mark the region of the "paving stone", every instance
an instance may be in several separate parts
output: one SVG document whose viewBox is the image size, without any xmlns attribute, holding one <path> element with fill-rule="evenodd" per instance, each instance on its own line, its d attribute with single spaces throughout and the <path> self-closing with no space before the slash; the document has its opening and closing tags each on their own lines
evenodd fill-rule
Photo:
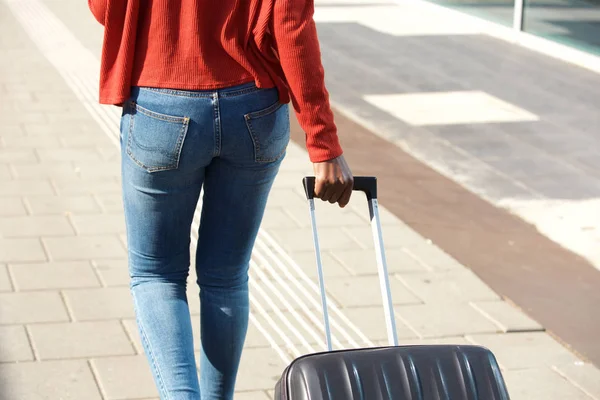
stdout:
<svg viewBox="0 0 600 400">
<path fill-rule="evenodd" d="M 0 190 L 0 197 L 15 196 L 42 195 L 49 196 L 54 195 L 54 189 L 48 180 L 18 180 L 16 181 L 8 181 L 2 182 L 2 190 Z"/>
<path fill-rule="evenodd" d="M 362 218 L 350 208 L 341 209 L 338 207 L 327 202 L 323 202 L 318 199 L 315 203 L 317 225 L 319 230 L 323 227 L 344 227 L 365 226 L 366 224 Z M 305 227 L 310 227 L 311 223 L 308 205 L 307 203 L 302 205 L 302 207 L 286 207 L 286 211 L 291 214 L 293 218 L 297 221 L 300 226 Z"/>
<path fill-rule="evenodd" d="M 328 292 L 342 307 L 377 306 L 382 305 L 382 297 L 379 278 L 376 274 L 371 276 L 349 277 L 339 277 L 327 283 L 326 288 Z M 393 304 L 401 305 L 422 303 L 420 299 L 416 296 L 397 280 L 390 280 L 391 293 Z"/>
<path fill-rule="evenodd" d="M 262 347 L 269 347 L 270 345 L 269 341 L 265 337 L 261 331 L 258 328 L 256 324 L 253 320 L 256 316 L 255 313 L 251 313 L 251 318 L 249 324 L 245 342 L 244 344 L 245 348 Z"/>
<path fill-rule="evenodd" d="M 499 328 L 469 305 L 460 303 L 456 304 L 451 303 L 443 304 L 427 304 L 420 305 L 395 306 L 397 317 L 413 328 L 422 337 L 438 337 L 463 335 L 471 333 L 491 333 L 498 332 Z"/>
<path fill-rule="evenodd" d="M 591 398 L 578 388 L 548 367 L 540 367 L 532 369 L 523 369 L 504 371 L 503 375 L 512 400 L 542 400 L 555 399 L 584 400 L 591 400 Z"/>
<path fill-rule="evenodd" d="M 6 399 L 31 400 L 51 399 L 72 400 L 102 400 L 93 375 L 86 360 L 62 360 L 60 361 L 36 362 L 26 362 L 11 364 L 0 364 L 0 386 Z"/>
<path fill-rule="evenodd" d="M 29 196 L 25 200 L 33 215 L 58 214 L 83 214 L 96 213 L 100 212 L 100 208 L 92 196 Z"/>
<path fill-rule="evenodd" d="M 123 204 L 122 196 L 119 194 L 99 194 L 95 196 L 98 202 L 104 211 L 108 213 L 121 213 L 124 211 Z"/>
<path fill-rule="evenodd" d="M 268 199 L 267 208 L 277 207 L 294 208 L 299 208 L 303 207 L 306 212 L 306 218 L 308 218 L 309 212 L 308 206 L 307 202 L 292 189 L 290 188 L 273 188 L 270 193 Z"/>
<path fill-rule="evenodd" d="M 13 177 L 12 176 L 11 171 L 8 165 L 1 165 L 0 163 L 0 181 L 11 180 L 12 180 Z M 2 148 L 1 145 L 1 141 L 0 144 L 0 148 Z"/>
<path fill-rule="evenodd" d="M 501 299 L 473 273 L 468 269 L 444 272 L 433 272 L 402 274 L 396 274 L 395 277 L 401 281 L 428 304 L 460 303 L 472 301 L 492 301 Z"/>
<path fill-rule="evenodd" d="M 108 145 L 104 146 L 97 146 L 96 148 L 97 152 L 101 155 L 101 159 L 105 161 L 115 161 L 120 160 L 120 152 L 115 146 L 111 145 Z"/>
<path fill-rule="evenodd" d="M 75 136 L 80 137 L 89 135 L 87 132 L 90 128 L 85 125 L 80 123 L 50 122 L 42 124 L 33 122 L 23 124 L 23 127 L 27 135 L 60 135 L 60 137 Z"/>
<path fill-rule="evenodd" d="M 380 204 L 378 210 L 379 210 L 380 222 L 382 227 L 393 226 L 404 227 L 410 230 L 410 228 L 396 216 Z M 370 223 L 370 215 L 368 207 L 364 202 L 366 201 L 362 197 L 358 202 L 358 198 L 354 198 L 349 206 L 353 208 L 354 212 L 358 214 L 366 223 Z M 413 231 L 415 235 L 421 237 L 417 233 Z M 382 228 L 383 231 L 386 228 Z"/>
<path fill-rule="evenodd" d="M 290 230 L 278 229 L 267 230 L 283 248 L 290 252 L 309 251 L 314 249 L 312 234 L 311 229 L 305 229 Z M 331 250 L 336 250 L 353 249 L 361 246 L 358 243 L 339 228 L 324 227 L 319 229 L 319 238 L 322 251 Z"/>
<path fill-rule="evenodd" d="M 65 148 L 70 148 L 89 147 L 99 145 L 106 145 L 109 140 L 107 136 L 98 132 L 94 134 L 76 135 L 67 135 L 59 134 L 59 141 L 63 144 Z"/>
<path fill-rule="evenodd" d="M 288 214 L 284 210 L 283 208 L 277 207 L 270 207 L 266 209 L 265 214 L 262 221 L 261 227 L 265 229 L 273 228 L 278 229 L 284 228 L 291 229 L 298 228 L 299 224 Z"/>
<path fill-rule="evenodd" d="M 11 125 L 5 124 L 4 121 L 1 127 L 0 125 L 0 137 L 15 136 L 22 136 L 26 133 L 25 132 L 23 128 L 20 124 Z"/>
<path fill-rule="evenodd" d="M 376 274 L 378 270 L 376 257 L 374 249 L 354 249 L 354 250 L 332 251 L 333 257 L 339 260 L 342 264 L 356 275 L 369 275 Z M 388 274 L 400 272 L 404 273 L 417 272 L 423 272 L 427 271 L 424 265 L 413 258 L 402 249 L 386 249 L 385 255 L 387 263 Z"/>
<path fill-rule="evenodd" d="M 403 339 L 400 341 L 400 345 L 463 345 L 470 345 L 471 343 L 462 336 L 452 336 L 450 337 L 437 337 L 429 338 L 407 339 Z M 379 344 L 382 345 L 387 345 L 387 341 L 384 341 Z"/>
<path fill-rule="evenodd" d="M 8 272 L 7 266 L 3 265 L 0 265 L 0 292 L 9 292 L 13 290 L 12 283 L 9 275 Z"/>
<path fill-rule="evenodd" d="M 79 322 L 69 323 L 29 325 L 32 341 L 37 353 L 42 360 L 57 359 L 80 358 L 102 356 L 130 355 L 135 354 L 134 350 L 124 330 L 119 321 L 95 321 L 93 322 Z"/>
<path fill-rule="evenodd" d="M 60 177 L 66 179 L 78 179 L 79 175 L 73 166 L 71 162 L 43 162 L 45 163 L 21 164 L 15 164 L 12 166 L 16 176 L 19 179 L 29 179 L 50 178 L 55 178 Z"/>
<path fill-rule="evenodd" d="M 190 311 L 190 315 L 199 315 L 200 313 L 199 289 L 194 277 L 194 279 L 188 279 L 187 288 L 186 292 L 188 304 Z"/>
<path fill-rule="evenodd" d="M 33 353 L 24 327 L 20 325 L 15 325 L 11 326 L 0 326 L 0 342 L 3 346 L 0 346 L 0 362 L 11 362 L 30 361 L 34 359 Z"/>
<path fill-rule="evenodd" d="M 386 324 L 383 307 L 358 307 L 354 308 L 347 308 L 342 310 L 343 314 L 364 334 L 372 341 L 382 341 L 387 340 Z M 399 340 L 419 338 L 416 333 L 396 317 L 396 325 L 397 335 Z"/>
<path fill-rule="evenodd" d="M 302 179 L 305 175 L 300 172 L 296 171 L 280 171 L 277 176 L 274 182 L 273 187 L 279 189 L 283 189 L 287 188 L 294 189 L 301 186 Z"/>
<path fill-rule="evenodd" d="M 428 241 L 424 241 L 419 243 L 415 243 L 405 246 L 404 250 L 420 262 L 425 265 L 428 269 L 438 271 L 463 270 L 465 267 L 434 244 L 433 244 Z"/>
<path fill-rule="evenodd" d="M 475 335 L 469 335 L 467 338 L 475 343 L 489 348 L 496 356 L 500 364 L 508 370 L 545 367 L 555 365 L 564 365 L 578 361 L 577 357 L 546 333 L 542 332 L 527 332 L 525 333 L 510 333 Z"/>
<path fill-rule="evenodd" d="M 60 161 L 94 161 L 102 159 L 94 147 L 90 148 L 76 149 L 37 149 L 37 154 L 42 162 L 51 161 L 49 162 Z"/>
<path fill-rule="evenodd" d="M 50 256 L 53 260 L 74 260 L 101 259 L 112 259 L 125 257 L 126 253 L 122 244 L 118 236 L 112 235 L 97 235 L 93 236 L 76 237 L 44 238 L 43 240 L 49 252 Z"/>
<path fill-rule="evenodd" d="M 473 302 L 472 306 L 497 325 L 505 332 L 534 331 L 538 331 L 543 330 L 543 327 L 538 323 L 530 318 L 514 306 L 504 301 L 487 301 L 485 302 Z"/>
<path fill-rule="evenodd" d="M 71 216 L 71 219 L 79 235 L 109 234 L 114 233 L 114 234 L 123 233 L 126 231 L 125 224 L 125 219 L 123 215 L 119 214 L 99 214 L 95 215 L 81 215 Z"/>
<path fill-rule="evenodd" d="M 11 216 L 17 216 L 26 215 L 27 211 L 23 202 L 21 198 L 0 198 L 0 217 Z"/>
<path fill-rule="evenodd" d="M 3 138 L 3 143 L 7 149 L 16 148 L 32 148 L 30 149 L 39 148 L 61 148 L 61 142 L 56 138 L 51 136 L 43 135 L 33 135 L 29 136 L 8 136 Z"/>
<path fill-rule="evenodd" d="M 555 366 L 554 369 L 573 383 L 583 390 L 593 398 L 600 399 L 600 370 L 594 365 L 590 363 L 575 362 L 570 364 Z"/>
<path fill-rule="evenodd" d="M 91 361 L 93 367 L 96 372 L 98 379 L 106 400 L 114 400 L 133 399 L 157 397 L 158 393 L 155 386 L 149 366 L 144 355 L 139 355 L 135 356 L 127 356 L 103 358 L 95 359 Z"/>
<path fill-rule="evenodd" d="M 13 164 L 26 163 L 35 163 L 39 161 L 34 151 L 29 149 L 4 149 L 0 154 L 0 163 L 9 163 Z"/>
<path fill-rule="evenodd" d="M 126 259 L 118 259 L 114 260 L 94 260 L 93 264 L 101 279 L 104 285 L 109 286 L 128 286 L 130 282 L 127 261 Z"/>
<path fill-rule="evenodd" d="M 249 391 L 268 390 L 273 388 L 284 370 L 286 366 L 276 352 L 270 348 L 248 348 L 243 351 L 235 388 L 239 391 Z"/>
<path fill-rule="evenodd" d="M 309 251 L 291 253 L 290 256 L 296 263 L 304 274 L 316 281 L 318 274 L 316 264 L 316 258 L 314 250 Z M 324 278 L 330 278 L 350 276 L 350 272 L 329 252 L 321 252 L 321 258 L 323 269 Z M 302 274 L 294 268 L 289 268 L 287 277 L 298 277 Z"/>
<path fill-rule="evenodd" d="M 74 162 L 75 169 L 81 176 L 84 179 L 99 178 L 97 177 L 107 178 L 111 177 L 116 178 L 120 177 L 121 173 L 121 165 L 119 162 L 109 161 L 93 161 L 91 162 L 87 160 L 83 162 Z"/>
<path fill-rule="evenodd" d="M 82 262 L 65 262 L 34 264 L 14 264 L 10 266 L 11 272 L 18 290 L 24 291 L 28 290 L 51 289 L 86 288 L 99 287 L 100 283 L 89 262 L 80 261 Z"/>
<path fill-rule="evenodd" d="M 97 178 L 95 179 L 87 179 L 53 180 L 59 194 L 84 195 L 111 194 L 117 194 L 121 193 L 121 185 L 113 179 L 101 178 Z"/>
<path fill-rule="evenodd" d="M 59 322 L 68 321 L 69 318 L 62 299 L 58 292 L 16 292 L 14 293 L 4 293 L 0 294 L 0 324 L 16 324 L 50 322 Z"/>
<path fill-rule="evenodd" d="M 68 290 L 64 291 L 66 301 L 70 309 L 74 316 L 75 320 L 80 321 L 100 320 L 120 318 L 130 318 L 134 317 L 134 311 L 132 298 L 128 287 L 117 287 L 115 288 L 83 289 Z"/>
<path fill-rule="evenodd" d="M 46 255 L 39 239 L 20 238 L 18 239 L 0 239 L 0 262 L 27 262 L 46 261 Z"/>
<path fill-rule="evenodd" d="M 411 230 L 402 226 L 389 225 L 387 226 L 382 226 L 382 234 L 384 246 L 387 249 L 407 248 L 415 244 L 425 243 L 425 239 Z M 344 227 L 344 230 L 352 237 L 359 242 L 365 248 L 374 248 L 375 245 L 371 226 L 364 226 L 348 227 Z"/>
<path fill-rule="evenodd" d="M 234 400 L 267 400 L 271 399 L 265 391 L 247 391 L 245 392 L 236 392 L 234 395 Z"/>
<path fill-rule="evenodd" d="M 144 354 L 144 351 L 139 332 L 136 321 L 135 319 L 125 319 L 121 321 L 131 343 L 134 347 L 138 355 L 139 354 Z"/>
<path fill-rule="evenodd" d="M 7 238 L 14 237 L 27 237 L 50 236 L 67 236 L 74 235 L 75 231 L 67 218 L 62 216 L 18 216 L 16 217 L 5 217 L 0 220 L 0 234 Z"/>
</svg>

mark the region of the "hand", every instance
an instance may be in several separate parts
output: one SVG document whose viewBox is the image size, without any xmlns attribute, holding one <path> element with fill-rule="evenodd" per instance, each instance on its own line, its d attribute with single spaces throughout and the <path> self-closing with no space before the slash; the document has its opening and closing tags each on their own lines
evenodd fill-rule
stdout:
<svg viewBox="0 0 600 400">
<path fill-rule="evenodd" d="M 315 176 L 315 197 L 329 202 L 333 204 L 337 202 L 342 209 L 349 203 L 353 188 L 353 175 L 343 155 L 328 161 L 313 164 Z"/>
</svg>

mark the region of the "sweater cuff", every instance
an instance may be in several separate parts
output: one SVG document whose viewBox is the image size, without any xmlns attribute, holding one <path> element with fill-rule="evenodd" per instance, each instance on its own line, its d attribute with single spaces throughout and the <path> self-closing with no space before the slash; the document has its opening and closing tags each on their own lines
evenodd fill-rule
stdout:
<svg viewBox="0 0 600 400">
<path fill-rule="evenodd" d="M 307 148 L 310 160 L 312 163 L 316 163 L 328 161 L 332 160 L 342 155 L 343 151 L 336 136 L 335 138 L 326 144 L 320 143 L 307 144 Z"/>
</svg>

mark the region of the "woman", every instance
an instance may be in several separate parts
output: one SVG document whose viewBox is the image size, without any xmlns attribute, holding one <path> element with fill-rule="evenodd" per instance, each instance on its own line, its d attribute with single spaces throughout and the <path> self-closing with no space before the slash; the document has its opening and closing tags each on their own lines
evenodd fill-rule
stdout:
<svg viewBox="0 0 600 400">
<path fill-rule="evenodd" d="M 292 100 L 298 120 L 306 133 L 306 144 L 316 177 L 316 196 L 344 207 L 352 194 L 352 174 L 343 157 L 326 91 L 313 13 L 314 7 L 311 0 L 89 0 L 90 10 L 105 29 L 100 78 L 100 103 L 123 106 L 121 125 L 122 175 L 132 294 L 142 341 L 161 399 L 231 399 L 248 323 L 248 264 L 269 193 L 289 141 L 288 101 Z M 202 187 L 204 194 L 195 265 L 200 289 L 201 313 L 201 375 L 199 383 L 196 371 L 186 285 L 190 261 L 190 227 Z"/>
</svg>

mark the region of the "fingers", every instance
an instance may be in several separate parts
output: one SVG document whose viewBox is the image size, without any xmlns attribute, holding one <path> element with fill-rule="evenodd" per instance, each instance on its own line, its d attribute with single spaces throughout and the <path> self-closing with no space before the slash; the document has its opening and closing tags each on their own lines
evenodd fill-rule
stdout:
<svg viewBox="0 0 600 400">
<path fill-rule="evenodd" d="M 353 178 L 349 168 L 342 155 L 336 159 L 324 162 L 314 164 L 315 174 L 315 197 L 333 204 L 338 202 L 341 207 L 345 207 L 349 203 L 353 188 Z"/>
<path fill-rule="evenodd" d="M 346 187 L 339 199 L 338 202 L 340 207 L 343 208 L 349 203 L 353 190 L 353 181 L 351 181 Z"/>
<path fill-rule="evenodd" d="M 315 197 L 319 198 L 332 204 L 339 203 L 340 207 L 344 207 L 349 203 L 353 188 L 353 179 L 344 178 L 346 179 L 325 180 L 321 180 L 318 185 L 319 189 L 317 195 L 317 189 L 315 189 Z"/>
</svg>

